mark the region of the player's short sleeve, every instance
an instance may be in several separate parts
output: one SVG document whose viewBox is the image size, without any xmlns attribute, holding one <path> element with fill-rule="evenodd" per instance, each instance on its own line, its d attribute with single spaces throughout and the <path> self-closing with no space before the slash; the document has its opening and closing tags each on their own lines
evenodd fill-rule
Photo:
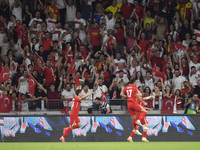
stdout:
<svg viewBox="0 0 200 150">
<path fill-rule="evenodd" d="M 134 87 L 134 90 L 135 94 L 139 93 L 138 88 L 136 87 Z"/>
</svg>

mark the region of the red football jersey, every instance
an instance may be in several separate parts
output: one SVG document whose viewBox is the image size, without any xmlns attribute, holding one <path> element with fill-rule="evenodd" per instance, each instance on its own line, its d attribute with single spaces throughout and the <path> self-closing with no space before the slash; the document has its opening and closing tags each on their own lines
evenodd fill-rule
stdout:
<svg viewBox="0 0 200 150">
<path fill-rule="evenodd" d="M 137 102 L 137 99 L 136 94 L 139 93 L 138 88 L 137 87 L 132 85 L 129 85 L 125 87 L 122 92 L 125 93 L 126 93 L 127 97 L 127 102 L 131 102 L 129 101 L 133 102 Z"/>
<path fill-rule="evenodd" d="M 70 114 L 70 116 L 78 116 L 78 114 L 80 109 L 81 103 L 80 98 L 76 97 L 74 97 L 72 101 L 73 102 L 72 105 L 72 110 Z"/>
</svg>

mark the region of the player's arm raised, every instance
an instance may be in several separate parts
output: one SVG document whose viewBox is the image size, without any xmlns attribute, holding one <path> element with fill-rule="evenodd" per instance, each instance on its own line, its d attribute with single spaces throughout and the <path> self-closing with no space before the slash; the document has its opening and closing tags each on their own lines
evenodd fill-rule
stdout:
<svg viewBox="0 0 200 150">
<path fill-rule="evenodd" d="M 92 92 L 86 95 L 79 99 L 82 100 L 93 94 L 93 90 Z"/>
<path fill-rule="evenodd" d="M 136 96 L 138 100 L 144 104 L 145 107 L 147 104 L 147 103 L 142 100 L 140 96 L 140 93 L 137 93 Z"/>
</svg>

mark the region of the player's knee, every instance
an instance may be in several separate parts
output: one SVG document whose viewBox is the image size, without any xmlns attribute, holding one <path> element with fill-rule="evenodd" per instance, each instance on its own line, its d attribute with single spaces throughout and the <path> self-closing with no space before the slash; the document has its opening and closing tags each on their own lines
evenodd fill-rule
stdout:
<svg viewBox="0 0 200 150">
<path fill-rule="evenodd" d="M 73 126 L 70 125 L 69 127 L 72 129 L 73 129 Z"/>
<path fill-rule="evenodd" d="M 76 124 L 80 127 L 81 127 L 81 123 Z"/>
<path fill-rule="evenodd" d="M 148 123 L 144 125 L 146 126 L 144 127 L 149 128 L 149 124 Z"/>
</svg>

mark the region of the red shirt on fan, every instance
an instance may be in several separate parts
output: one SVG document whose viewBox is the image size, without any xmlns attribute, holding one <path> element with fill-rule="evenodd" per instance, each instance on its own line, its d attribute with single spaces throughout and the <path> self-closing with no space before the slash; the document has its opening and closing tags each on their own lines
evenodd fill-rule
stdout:
<svg viewBox="0 0 200 150">
<path fill-rule="evenodd" d="M 79 97 L 74 97 L 72 101 L 72 110 L 70 114 L 70 118 L 72 116 L 78 116 L 79 110 L 80 110 L 81 102 Z"/>
<path fill-rule="evenodd" d="M 129 19 L 133 9 L 133 4 L 129 3 L 128 2 L 125 6 L 124 3 L 121 7 L 122 17 L 123 15 L 124 19 Z"/>
<path fill-rule="evenodd" d="M 93 46 L 97 46 L 101 45 L 101 39 L 100 30 L 91 29 L 88 33 L 89 36 L 90 34 L 91 44 Z"/>
<path fill-rule="evenodd" d="M 155 63 L 157 67 L 158 65 L 161 69 L 162 63 L 161 65 L 162 59 L 162 57 L 158 57 L 154 56 L 151 58 L 151 64 L 153 67 Z"/>
<path fill-rule="evenodd" d="M 146 40 L 142 41 L 140 38 L 139 43 L 140 48 L 141 47 L 142 52 L 146 53 L 147 51 L 148 42 L 150 41 Z"/>
<path fill-rule="evenodd" d="M 139 7 L 134 7 L 133 10 L 135 9 L 135 13 L 139 16 L 139 19 L 142 19 L 143 17 L 143 7 L 141 6 L 137 6 Z"/>
<path fill-rule="evenodd" d="M 72 60 L 74 56 L 74 52 L 73 51 L 69 51 L 68 55 L 67 56 L 67 60 L 66 59 L 65 54 L 66 56 L 67 50 L 65 50 L 64 52 L 63 50 L 64 63 L 65 61 L 71 61 Z"/>
<path fill-rule="evenodd" d="M 44 70 L 44 74 L 46 81 L 45 80 L 45 85 L 49 86 L 50 83 L 54 83 L 54 85 L 56 80 L 55 77 L 54 70 L 51 68 L 49 68 L 45 67 Z"/>
<path fill-rule="evenodd" d="M 118 29 L 116 34 L 114 35 L 116 39 L 117 44 L 119 45 L 123 45 L 124 43 L 124 35 L 123 37 L 124 33 L 124 29 L 120 28 L 121 29 Z"/>
<path fill-rule="evenodd" d="M 105 71 L 107 72 L 103 72 L 104 77 L 104 80 L 108 81 L 109 82 L 110 82 L 111 76 L 110 71 Z M 101 74 L 102 72 L 98 73 Z"/>
<path fill-rule="evenodd" d="M 122 92 L 125 93 L 126 93 L 127 97 L 127 102 L 132 102 L 137 103 L 137 99 L 136 94 L 139 93 L 139 92 L 137 87 L 132 85 L 129 85 L 125 87 Z"/>
<path fill-rule="evenodd" d="M 44 48 L 44 51 L 49 51 L 51 48 L 51 43 L 53 43 L 53 40 L 52 39 L 46 40 L 46 38 L 42 36 L 42 44 Z"/>
</svg>

